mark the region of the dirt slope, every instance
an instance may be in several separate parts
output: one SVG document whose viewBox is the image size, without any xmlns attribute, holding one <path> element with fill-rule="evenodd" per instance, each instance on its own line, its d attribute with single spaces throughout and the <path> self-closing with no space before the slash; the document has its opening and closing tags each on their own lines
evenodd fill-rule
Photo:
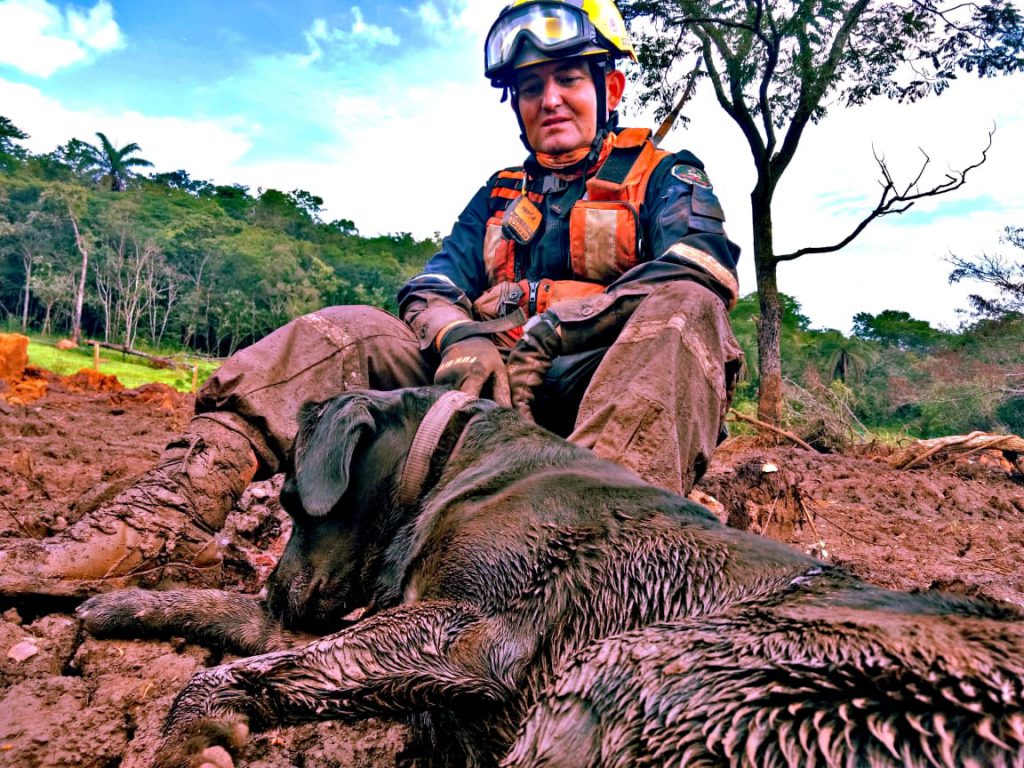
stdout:
<svg viewBox="0 0 1024 768">
<path fill-rule="evenodd" d="M 722 501 L 721 515 L 733 524 L 770 535 L 837 562 L 879 585 L 904 589 L 936 587 L 1024 603 L 1024 580 L 1019 569 L 1024 549 L 1024 481 L 992 453 L 933 468 L 903 472 L 890 470 L 883 457 L 819 455 L 788 447 L 759 447 L 737 438 L 719 451 L 701 489 Z M 146 765 L 158 740 L 158 729 L 175 693 L 196 669 L 221 661 L 202 649 L 179 642 L 95 640 L 83 634 L 72 614 L 73 602 L 25 596 L 0 602 L 0 766 L 130 768 Z M 165 441 L 186 424 L 192 400 L 158 385 L 122 392 L 95 391 L 103 382 L 69 382 L 37 374 L 46 384 L 46 396 L 24 406 L 0 402 L 0 538 L 39 537 L 60 530 L 150 465 Z M 261 735 L 249 744 L 243 763 L 258 768 L 294 766 L 352 767 L 409 764 L 402 725 L 372 722 L 355 726 L 326 724 Z M 288 525 L 276 502 L 276 483 L 271 481 L 250 487 L 224 532 L 229 554 L 219 580 L 227 588 L 257 592 L 285 539 Z"/>
</svg>

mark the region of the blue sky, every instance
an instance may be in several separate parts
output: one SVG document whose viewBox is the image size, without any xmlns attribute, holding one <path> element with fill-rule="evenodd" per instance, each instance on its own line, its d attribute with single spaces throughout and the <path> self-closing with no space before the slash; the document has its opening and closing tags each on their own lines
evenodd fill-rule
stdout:
<svg viewBox="0 0 1024 768">
<path fill-rule="evenodd" d="M 0 0 L 0 113 L 31 135 L 29 149 L 47 152 L 72 137 L 93 140 L 100 130 L 118 144 L 136 141 L 158 170 L 187 169 L 195 178 L 286 190 L 302 188 L 324 197 L 329 217 L 352 219 L 364 234 L 408 231 L 420 236 L 447 230 L 471 195 L 494 169 L 520 162 L 524 153 L 513 115 L 481 75 L 483 36 L 506 0 L 410 0 L 403 2 L 300 0 L 289 2 L 90 0 L 69 4 L 37 0 Z M 948 254 L 999 250 L 998 237 L 1005 224 L 1024 225 L 1024 77 L 961 81 L 946 94 L 909 107 L 882 102 L 835 113 L 807 133 L 795 161 L 779 188 L 774 219 L 779 251 L 840 240 L 878 196 L 873 151 L 885 156 L 899 178 L 915 174 L 924 150 L 931 159 L 926 181 L 976 160 L 988 130 L 998 127 L 990 159 L 957 194 L 924 202 L 908 214 L 874 224 L 843 254 L 807 257 L 780 267 L 780 288 L 796 296 L 816 326 L 848 329 L 854 312 L 902 309 L 937 324 L 953 324 L 970 286 L 947 286 Z M 738 131 L 705 91 L 686 107 L 692 124 L 672 131 L 666 149 L 689 148 L 704 160 L 727 213 L 730 235 L 744 248 L 740 278 L 743 292 L 754 290 L 748 196 L 754 180 L 749 154 Z M 651 124 L 650 116 L 627 112 L 629 124 Z"/>
</svg>

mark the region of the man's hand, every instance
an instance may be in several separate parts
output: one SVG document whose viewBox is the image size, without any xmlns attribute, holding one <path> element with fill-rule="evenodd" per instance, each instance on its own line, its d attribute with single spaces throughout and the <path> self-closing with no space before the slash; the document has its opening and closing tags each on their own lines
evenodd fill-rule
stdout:
<svg viewBox="0 0 1024 768">
<path fill-rule="evenodd" d="M 531 422 L 534 421 L 531 407 L 535 397 L 535 391 L 543 382 L 545 375 L 552 365 L 552 360 L 560 354 L 562 346 L 561 336 L 558 330 L 559 319 L 552 312 L 548 311 L 531 319 L 524 328 L 524 334 L 512 351 L 509 357 L 507 368 L 513 406 L 521 416 Z"/>
<path fill-rule="evenodd" d="M 434 375 L 434 384 L 448 386 L 475 396 L 488 395 L 500 405 L 507 407 L 511 405 L 509 383 L 504 363 L 496 346 L 487 338 L 480 336 L 473 336 L 443 347 L 441 362 Z"/>
</svg>

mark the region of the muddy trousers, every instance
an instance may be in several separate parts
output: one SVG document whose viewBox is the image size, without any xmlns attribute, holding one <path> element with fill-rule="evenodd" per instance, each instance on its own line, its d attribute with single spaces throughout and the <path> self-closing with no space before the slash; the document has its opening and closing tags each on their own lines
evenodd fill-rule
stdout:
<svg viewBox="0 0 1024 768">
<path fill-rule="evenodd" d="M 704 471 L 720 436 L 741 356 L 721 300 L 701 285 L 683 281 L 659 287 L 639 305 L 612 347 L 557 359 L 538 397 L 537 420 L 572 441 L 630 469 L 654 485 L 685 494 Z M 260 476 L 269 476 L 283 468 L 297 432 L 297 409 L 306 400 L 324 400 L 358 387 L 382 390 L 431 384 L 434 371 L 424 362 L 417 339 L 404 323 L 382 310 L 363 306 L 330 307 L 297 319 L 233 356 L 207 382 L 198 394 L 195 419 L 212 419 L 248 438 L 260 461 Z"/>
</svg>

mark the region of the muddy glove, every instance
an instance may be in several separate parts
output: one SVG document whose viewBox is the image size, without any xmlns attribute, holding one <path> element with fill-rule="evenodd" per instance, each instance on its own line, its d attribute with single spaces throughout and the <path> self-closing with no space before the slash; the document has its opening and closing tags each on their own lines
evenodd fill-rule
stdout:
<svg viewBox="0 0 1024 768">
<path fill-rule="evenodd" d="M 512 404 L 521 417 L 533 423 L 532 407 L 536 389 L 542 384 L 554 358 L 560 354 L 562 347 L 562 340 L 558 330 L 559 318 L 549 311 L 532 318 L 524 327 L 523 335 L 510 354 L 507 367 L 511 394 Z"/>
<path fill-rule="evenodd" d="M 435 373 L 433 381 L 435 385 L 449 386 L 465 393 L 477 396 L 488 396 L 504 407 L 510 407 L 510 393 L 506 369 L 500 353 L 494 343 L 484 336 L 472 336 L 447 345 L 442 344 L 440 364 Z"/>
</svg>

